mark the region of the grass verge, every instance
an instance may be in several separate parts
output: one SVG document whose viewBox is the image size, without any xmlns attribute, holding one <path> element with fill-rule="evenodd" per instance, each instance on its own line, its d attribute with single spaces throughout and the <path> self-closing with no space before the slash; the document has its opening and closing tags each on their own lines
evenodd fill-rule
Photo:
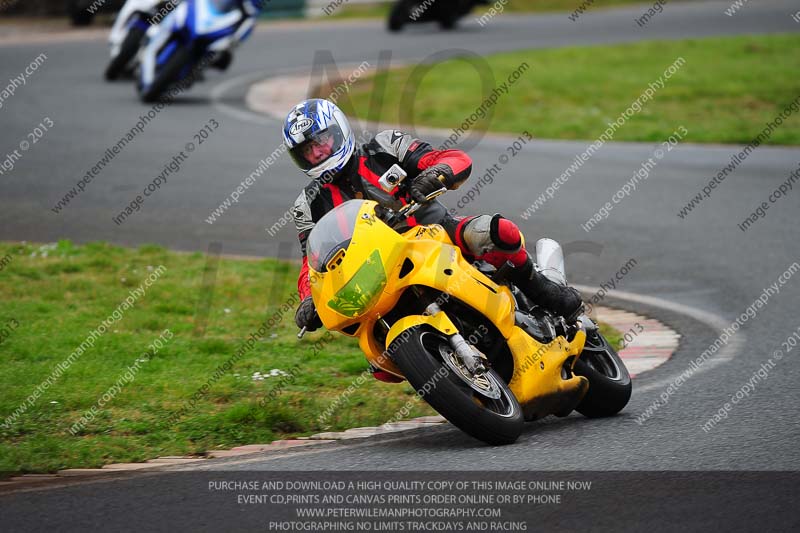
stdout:
<svg viewBox="0 0 800 533">
<path fill-rule="evenodd" d="M 64 241 L 48 245 L 0 243 L 0 409 L 0 474 L 51 472 L 63 468 L 96 467 L 113 462 L 141 461 L 163 455 L 190 454 L 330 430 L 381 425 L 408 404 L 407 418 L 433 414 L 406 383 L 391 386 L 369 377 L 322 423 L 317 419 L 368 366 L 354 339 L 335 334 L 313 333 L 298 342 L 293 321 L 297 265 L 275 260 L 219 259 L 213 292 L 202 288 L 214 265 L 202 254 L 175 253 L 156 246 L 127 249 L 98 242 L 79 246 Z M 89 346 L 28 405 L 26 399 L 104 322 L 111 325 Z M 138 296 L 129 308 L 122 308 L 118 320 L 113 314 L 133 291 Z M 197 402 L 173 423 L 177 413 L 197 394 Z M 161 273 L 143 293 L 136 292 L 156 271 Z M 253 348 L 238 352 L 255 331 Z M 151 344 L 159 338 L 162 347 L 153 355 Z M 265 332 L 258 336 L 259 325 L 270 317 Z M 23 403 L 27 409 L 17 417 L 12 415 Z M 228 370 L 225 363 L 241 352 Z M 87 423 L 75 429 L 82 416 Z M 204 390 L 211 376 L 219 376 Z"/>
<path fill-rule="evenodd" d="M 519 134 L 526 130 L 538 138 L 569 139 L 595 139 L 681 56 L 685 63 L 643 107 L 615 132 L 614 141 L 665 141 L 681 124 L 689 130 L 684 142 L 713 143 L 747 143 L 757 136 L 784 108 L 800 96 L 800 54 L 789 53 L 800 48 L 800 34 L 728 37 L 525 51 L 493 55 L 485 58 L 498 85 L 525 62 L 528 67 L 494 106 L 492 120 L 482 121 L 490 131 Z M 359 79 L 340 102 L 361 117 L 382 122 L 431 126 L 448 129 L 461 125 L 485 100 L 480 77 L 474 66 L 454 58 L 412 75 L 414 68 L 402 68 Z M 800 114 L 795 113 L 774 131 L 767 144 L 800 145 Z M 384 87 L 386 92 L 377 115 L 369 113 L 370 96 Z M 413 101 L 413 109 L 404 103 Z"/>
</svg>

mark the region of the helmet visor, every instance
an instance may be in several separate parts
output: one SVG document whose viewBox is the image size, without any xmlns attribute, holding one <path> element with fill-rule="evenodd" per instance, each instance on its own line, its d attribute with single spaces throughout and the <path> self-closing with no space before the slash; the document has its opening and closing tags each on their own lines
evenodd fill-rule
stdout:
<svg viewBox="0 0 800 533">
<path fill-rule="evenodd" d="M 297 166 L 303 170 L 308 170 L 323 164 L 326 161 L 334 154 L 341 149 L 344 142 L 344 138 L 339 127 L 334 125 L 327 129 L 305 134 L 306 140 L 289 150 L 290 154 Z"/>
</svg>

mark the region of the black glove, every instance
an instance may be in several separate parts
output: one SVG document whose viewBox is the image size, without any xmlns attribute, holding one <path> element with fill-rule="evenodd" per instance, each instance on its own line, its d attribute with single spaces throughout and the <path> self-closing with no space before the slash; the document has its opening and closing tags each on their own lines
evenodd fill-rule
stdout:
<svg viewBox="0 0 800 533">
<path fill-rule="evenodd" d="M 426 197 L 430 194 L 446 186 L 443 182 L 438 179 L 439 175 L 447 175 L 442 167 L 445 165 L 435 165 L 424 170 L 414 179 L 410 188 L 410 192 L 412 199 L 419 203 L 427 202 Z"/>
<path fill-rule="evenodd" d="M 314 305 L 313 299 L 309 296 L 304 299 L 299 305 L 295 315 L 295 321 L 298 328 L 306 327 L 306 331 L 312 332 L 323 326 Z"/>
</svg>

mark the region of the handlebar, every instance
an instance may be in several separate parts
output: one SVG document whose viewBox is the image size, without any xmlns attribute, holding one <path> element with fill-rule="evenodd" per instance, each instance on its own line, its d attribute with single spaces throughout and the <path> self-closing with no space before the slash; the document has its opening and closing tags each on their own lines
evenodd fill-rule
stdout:
<svg viewBox="0 0 800 533">
<path fill-rule="evenodd" d="M 446 187 L 443 187 L 427 195 L 424 202 L 420 203 L 413 200 L 396 211 L 394 211 L 388 208 L 385 208 L 384 216 L 378 216 L 390 226 L 394 228 L 411 216 L 418 210 L 429 202 L 448 191 Z"/>
<path fill-rule="evenodd" d="M 443 194 L 448 190 L 445 186 L 425 196 L 425 202 L 421 203 L 412 200 L 407 204 L 403 206 L 396 212 L 388 208 L 381 208 L 385 210 L 383 216 L 378 213 L 379 217 L 390 226 L 393 227 L 404 221 L 424 205 Z M 297 334 L 297 339 L 302 339 L 307 331 L 307 327 L 303 327 Z"/>
</svg>

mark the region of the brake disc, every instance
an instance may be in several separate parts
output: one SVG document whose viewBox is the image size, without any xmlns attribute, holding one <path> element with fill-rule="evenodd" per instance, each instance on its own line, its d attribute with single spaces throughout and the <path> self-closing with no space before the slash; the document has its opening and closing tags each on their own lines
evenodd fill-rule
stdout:
<svg viewBox="0 0 800 533">
<path fill-rule="evenodd" d="M 500 387 L 496 380 L 483 367 L 474 373 L 469 371 L 450 346 L 442 344 L 439 347 L 440 355 L 444 363 L 463 381 L 475 391 L 491 399 L 500 399 L 502 395 Z M 478 352 L 474 347 L 470 347 L 475 351 Z M 477 355 L 481 355 L 479 351 Z"/>
</svg>

